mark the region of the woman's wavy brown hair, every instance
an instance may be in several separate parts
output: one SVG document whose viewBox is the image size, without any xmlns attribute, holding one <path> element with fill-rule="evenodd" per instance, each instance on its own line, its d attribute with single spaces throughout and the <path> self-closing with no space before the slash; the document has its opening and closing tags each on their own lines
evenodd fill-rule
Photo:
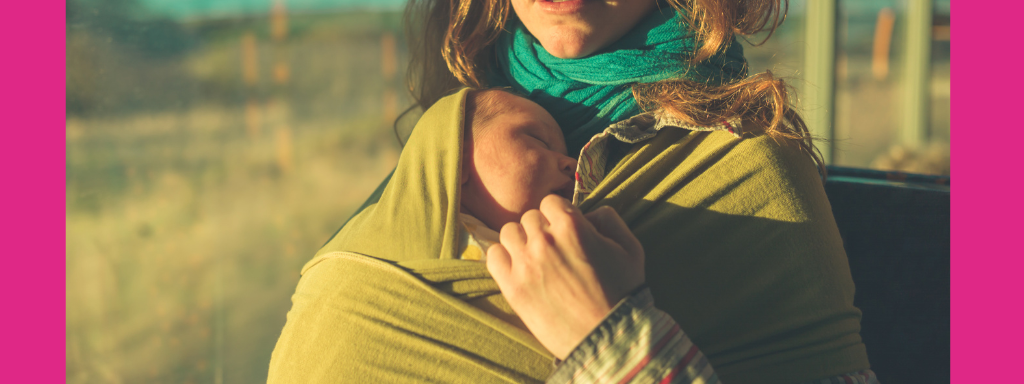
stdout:
<svg viewBox="0 0 1024 384">
<path fill-rule="evenodd" d="M 405 13 L 406 32 L 412 56 L 407 75 L 407 85 L 418 106 L 425 109 L 445 95 L 463 86 L 486 87 L 484 75 L 493 55 L 493 44 L 513 14 L 509 0 L 410 0 Z M 789 88 L 784 81 L 767 71 L 729 84 L 713 85 L 679 79 L 632 85 L 633 95 L 643 110 L 663 109 L 685 121 L 700 125 L 714 125 L 724 120 L 742 117 L 748 132 L 763 133 L 781 142 L 797 145 L 815 161 L 821 173 L 825 174 L 824 163 L 803 120 L 796 112 L 789 98 Z M 764 39 L 754 45 L 763 44 L 784 20 L 788 9 L 788 0 L 661 0 L 686 15 L 690 27 L 696 34 L 700 47 L 689 60 L 694 63 L 702 61 L 725 49 L 736 34 L 743 37 L 766 32 Z"/>
</svg>

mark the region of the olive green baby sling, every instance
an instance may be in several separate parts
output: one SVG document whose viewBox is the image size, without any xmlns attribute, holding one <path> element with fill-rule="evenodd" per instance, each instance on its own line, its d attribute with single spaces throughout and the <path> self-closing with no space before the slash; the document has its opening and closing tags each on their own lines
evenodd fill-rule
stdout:
<svg viewBox="0 0 1024 384">
<path fill-rule="evenodd" d="M 853 305 L 853 286 L 842 245 L 814 164 L 795 147 L 780 146 L 766 137 L 740 139 L 726 132 L 697 132 L 667 127 L 652 139 L 623 148 L 623 156 L 580 206 L 585 212 L 609 204 L 620 213 L 643 244 L 647 255 L 647 277 L 658 307 L 671 314 L 707 356 L 724 383 L 791 383 L 869 368 L 858 332 L 860 313 Z M 482 262 L 456 260 L 465 90 L 437 101 L 417 123 L 389 182 L 305 267 L 270 365 L 269 383 L 351 382 L 382 383 L 416 382 L 471 383 L 543 381 L 553 369 L 553 358 L 526 332 L 501 296 Z"/>
<path fill-rule="evenodd" d="M 440 100 L 421 117 L 401 155 L 397 168 L 377 202 L 360 211 L 304 268 L 285 327 L 272 356 L 268 382 L 278 383 L 348 382 L 353 383 L 470 383 L 543 381 L 552 370 L 554 358 L 527 332 L 510 324 L 519 322 L 503 299 L 482 262 L 457 260 L 460 180 L 465 90 Z"/>
</svg>

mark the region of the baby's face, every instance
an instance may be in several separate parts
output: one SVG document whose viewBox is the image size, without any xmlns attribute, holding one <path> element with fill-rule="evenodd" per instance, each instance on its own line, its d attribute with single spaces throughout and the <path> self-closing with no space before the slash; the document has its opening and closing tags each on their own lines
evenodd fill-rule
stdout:
<svg viewBox="0 0 1024 384">
<path fill-rule="evenodd" d="M 484 91 L 496 93 L 494 103 L 501 103 L 504 109 L 501 113 L 466 131 L 462 192 L 461 201 L 463 212 L 475 216 L 493 229 L 498 230 L 506 223 L 520 220 L 522 214 L 531 209 L 538 209 L 543 198 L 550 194 L 557 194 L 571 200 L 575 182 L 574 177 L 576 166 L 576 160 L 569 157 L 561 130 L 551 115 L 538 105 L 526 99 L 499 91 Z M 480 105 L 476 109 L 490 108 L 494 106 Z"/>
</svg>

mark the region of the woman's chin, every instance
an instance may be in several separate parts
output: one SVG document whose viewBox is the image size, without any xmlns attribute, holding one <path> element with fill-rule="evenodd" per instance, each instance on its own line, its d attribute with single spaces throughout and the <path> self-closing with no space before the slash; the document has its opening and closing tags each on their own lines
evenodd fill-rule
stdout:
<svg viewBox="0 0 1024 384">
<path fill-rule="evenodd" d="M 560 59 L 575 59 L 587 56 L 598 49 L 595 47 L 589 47 L 589 44 L 583 39 L 561 39 L 558 41 L 553 41 L 546 44 L 541 40 L 541 44 L 548 53 Z"/>
<path fill-rule="evenodd" d="M 549 54 L 562 59 L 574 59 L 586 57 L 603 48 L 613 43 L 624 35 L 625 31 L 620 32 L 595 29 L 582 23 L 569 23 L 555 27 L 549 28 L 538 34 L 534 34 L 535 38 Z"/>
<path fill-rule="evenodd" d="M 582 50 L 547 50 L 551 55 L 561 59 L 574 59 L 581 58 L 585 56 L 590 54 L 592 52 L 586 52 Z"/>
</svg>

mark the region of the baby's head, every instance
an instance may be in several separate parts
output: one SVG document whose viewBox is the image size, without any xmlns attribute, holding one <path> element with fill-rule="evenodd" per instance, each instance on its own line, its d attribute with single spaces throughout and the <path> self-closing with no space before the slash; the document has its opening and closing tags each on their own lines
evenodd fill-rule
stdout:
<svg viewBox="0 0 1024 384">
<path fill-rule="evenodd" d="M 576 160 L 568 156 L 562 132 L 552 116 L 536 103 L 501 90 L 491 89 L 471 92 L 467 94 L 463 167 L 461 175 L 462 190 L 461 205 L 462 212 L 474 216 L 493 229 L 498 231 L 506 223 L 519 220 L 526 211 L 539 208 L 541 200 L 549 194 L 558 194 L 568 199 L 572 198 Z"/>
</svg>

